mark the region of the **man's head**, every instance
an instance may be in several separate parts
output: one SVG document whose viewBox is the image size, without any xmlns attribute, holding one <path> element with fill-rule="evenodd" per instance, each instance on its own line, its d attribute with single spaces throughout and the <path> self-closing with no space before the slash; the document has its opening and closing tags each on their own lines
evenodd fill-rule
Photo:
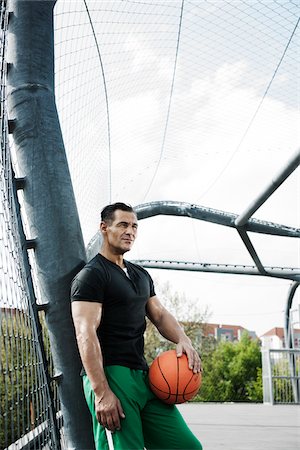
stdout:
<svg viewBox="0 0 300 450">
<path fill-rule="evenodd" d="M 136 237 L 138 224 L 136 214 L 131 206 L 120 202 L 106 206 L 101 213 L 101 222 L 100 227 L 104 240 L 103 244 L 107 252 L 112 253 L 115 255 L 121 255 L 130 250 Z"/>
<path fill-rule="evenodd" d="M 121 211 L 130 212 L 135 214 L 135 213 L 131 205 L 128 205 L 124 203 L 120 202 L 116 202 L 116 203 L 108 205 L 102 210 L 101 215 L 101 221 L 108 223 L 113 221 L 115 217 L 115 211 L 119 210 Z"/>
</svg>

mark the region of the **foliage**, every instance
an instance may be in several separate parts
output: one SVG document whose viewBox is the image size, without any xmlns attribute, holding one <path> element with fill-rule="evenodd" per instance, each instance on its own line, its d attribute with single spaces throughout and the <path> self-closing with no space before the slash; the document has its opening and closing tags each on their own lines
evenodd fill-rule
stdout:
<svg viewBox="0 0 300 450">
<path fill-rule="evenodd" d="M 261 355 L 259 342 L 251 339 L 246 331 L 242 336 L 240 342 L 220 342 L 214 350 L 210 353 L 203 355 L 203 366 L 204 370 L 202 387 L 196 399 L 199 401 L 240 402 L 247 402 L 251 401 L 259 402 L 263 401 L 262 388 Z"/>
<path fill-rule="evenodd" d="M 43 421 L 48 407 L 47 391 L 44 383 L 43 368 L 36 334 L 34 331 L 35 327 L 31 315 L 26 311 L 19 310 L 15 309 L 9 310 L 2 308 L 0 312 L 1 323 L 0 340 L 1 363 L 0 372 L 0 390 L 1 396 L 0 401 L 1 413 L 0 420 L 1 424 L 0 429 L 0 450 L 2 450 L 33 429 Z"/>
<path fill-rule="evenodd" d="M 32 338 L 30 328 L 26 326 L 27 315 L 18 313 L 13 314 L 6 312 L 1 314 L 1 332 L 0 337 L 1 359 L 0 385 L 1 397 L 1 414 L 0 441 L 0 450 L 20 437 L 20 430 L 30 430 L 31 422 L 29 403 L 30 389 L 30 378 L 29 351 L 28 344 Z"/>
<path fill-rule="evenodd" d="M 262 402 L 263 400 L 263 392 L 262 371 L 262 367 L 258 367 L 257 370 L 257 376 L 255 380 L 251 380 L 246 382 L 246 385 L 247 393 L 249 401 L 256 402 Z"/>
</svg>

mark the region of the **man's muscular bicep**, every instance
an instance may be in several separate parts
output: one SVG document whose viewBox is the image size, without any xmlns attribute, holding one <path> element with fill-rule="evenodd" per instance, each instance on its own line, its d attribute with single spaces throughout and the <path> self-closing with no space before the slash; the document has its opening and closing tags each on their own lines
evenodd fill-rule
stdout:
<svg viewBox="0 0 300 450">
<path fill-rule="evenodd" d="M 97 331 L 100 324 L 102 313 L 102 303 L 95 302 L 89 301 L 73 301 L 71 305 L 71 311 L 76 333 L 76 335 L 90 331 Z"/>
<path fill-rule="evenodd" d="M 148 318 L 156 325 L 160 322 L 162 316 L 165 310 L 164 306 L 162 305 L 157 296 L 152 296 L 154 297 L 150 297 L 147 303 L 146 308 L 146 313 Z"/>
</svg>

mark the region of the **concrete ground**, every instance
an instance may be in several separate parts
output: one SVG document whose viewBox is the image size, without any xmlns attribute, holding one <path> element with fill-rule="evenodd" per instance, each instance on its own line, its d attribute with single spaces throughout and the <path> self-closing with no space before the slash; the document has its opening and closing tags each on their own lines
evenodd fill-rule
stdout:
<svg viewBox="0 0 300 450">
<path fill-rule="evenodd" d="M 296 405 L 275 405 L 275 406 L 260 404 L 229 404 L 207 403 L 188 403 L 190 404 L 177 405 L 192 430 L 199 439 L 203 446 L 203 450 L 296 450 L 300 450 L 300 407 Z"/>
</svg>

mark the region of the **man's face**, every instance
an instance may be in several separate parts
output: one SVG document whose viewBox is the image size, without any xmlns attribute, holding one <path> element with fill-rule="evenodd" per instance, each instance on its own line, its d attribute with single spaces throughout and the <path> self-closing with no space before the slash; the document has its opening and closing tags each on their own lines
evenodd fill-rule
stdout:
<svg viewBox="0 0 300 450">
<path fill-rule="evenodd" d="M 112 253 L 117 254 L 123 254 L 131 249 L 135 239 L 137 235 L 137 230 L 138 226 L 136 214 L 120 210 L 116 210 L 114 214 L 114 221 L 107 223 L 105 222 L 101 222 L 101 230 L 106 241 Z"/>
</svg>

